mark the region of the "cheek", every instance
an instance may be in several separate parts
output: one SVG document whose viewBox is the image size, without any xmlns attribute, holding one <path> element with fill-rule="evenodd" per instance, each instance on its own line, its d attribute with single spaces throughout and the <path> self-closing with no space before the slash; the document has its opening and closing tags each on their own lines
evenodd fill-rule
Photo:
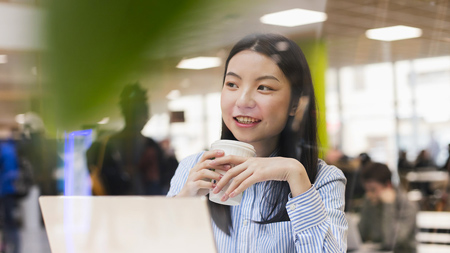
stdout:
<svg viewBox="0 0 450 253">
<path fill-rule="evenodd" d="M 269 104 L 265 106 L 270 115 L 274 115 L 275 119 L 276 118 L 274 122 L 278 123 L 276 124 L 281 126 L 282 124 L 283 128 L 287 121 L 289 114 L 289 105 L 285 102 L 287 101 L 280 101 L 273 103 L 269 103 Z"/>
<path fill-rule="evenodd" d="M 220 102 L 220 104 L 221 108 L 223 114 L 229 106 L 229 98 L 226 96 L 225 96 L 224 92 L 222 92 Z"/>
<path fill-rule="evenodd" d="M 234 100 L 233 96 L 229 92 L 223 91 L 222 90 L 220 103 L 222 115 L 223 119 L 224 118 L 232 113 L 234 104 Z"/>
</svg>

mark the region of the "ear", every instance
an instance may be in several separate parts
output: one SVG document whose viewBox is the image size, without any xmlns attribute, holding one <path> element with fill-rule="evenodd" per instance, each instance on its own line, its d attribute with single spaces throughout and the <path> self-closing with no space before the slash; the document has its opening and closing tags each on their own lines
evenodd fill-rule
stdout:
<svg viewBox="0 0 450 253">
<path fill-rule="evenodd" d="M 289 116 L 295 116 L 296 114 L 297 108 L 297 104 L 296 104 L 292 106 L 289 113 Z"/>
</svg>

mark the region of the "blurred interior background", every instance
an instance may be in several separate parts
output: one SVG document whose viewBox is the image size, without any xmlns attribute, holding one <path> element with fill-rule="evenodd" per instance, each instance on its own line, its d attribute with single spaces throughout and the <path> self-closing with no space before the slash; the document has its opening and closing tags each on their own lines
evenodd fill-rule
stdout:
<svg viewBox="0 0 450 253">
<path fill-rule="evenodd" d="M 5 140 L 16 130 L 26 137 L 39 135 L 42 141 L 38 145 L 43 153 L 56 151 L 59 155 L 47 161 L 43 158 L 35 175 L 47 174 L 55 180 L 53 193 L 64 194 L 64 181 L 67 171 L 67 147 L 69 140 L 84 130 L 90 130 L 87 142 L 82 142 L 80 154 L 97 138 L 120 130 L 125 124 L 119 107 L 120 91 L 124 85 L 137 82 L 147 90 L 150 118 L 141 133 L 158 141 L 169 140 L 178 160 L 209 147 L 211 143 L 220 138 L 221 116 L 219 104 L 225 59 L 231 46 L 244 36 L 251 33 L 268 32 L 280 33 L 298 42 L 304 51 L 311 66 L 318 96 L 322 157 L 332 162 L 343 156 L 354 158 L 365 152 L 375 161 L 386 163 L 393 172 L 398 170 L 399 151 L 404 151 L 409 162 L 413 165 L 422 150 L 427 152 L 432 166 L 438 170 L 444 166 L 449 155 L 450 131 L 450 2 L 445 0 L 343 0 L 181 1 L 174 3 L 163 1 L 108 3 L 83 0 L 75 1 L 0 0 L 0 139 Z M 319 14 L 319 20 L 308 24 L 267 24 L 270 14 L 295 9 L 311 10 Z M 393 38 L 375 38 L 370 29 L 406 25 L 414 34 L 407 38 L 400 38 L 404 31 L 395 31 Z M 282 13 L 284 20 L 274 22 L 293 21 L 307 14 L 295 13 Z M 198 65 L 182 65 L 184 60 L 195 59 L 208 56 Z M 24 220 L 29 223 L 38 224 L 39 215 L 30 214 Z M 396 182 L 400 183 L 401 177 L 396 172 Z M 86 168 L 82 161 L 79 168 Z"/>
</svg>

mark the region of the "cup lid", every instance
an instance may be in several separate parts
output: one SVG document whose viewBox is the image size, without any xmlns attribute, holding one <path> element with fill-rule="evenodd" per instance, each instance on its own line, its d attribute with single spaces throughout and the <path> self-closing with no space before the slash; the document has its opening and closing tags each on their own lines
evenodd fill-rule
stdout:
<svg viewBox="0 0 450 253">
<path fill-rule="evenodd" d="M 248 150 L 254 153 L 256 153 L 256 151 L 252 145 L 247 143 L 235 140 L 218 140 L 213 143 L 212 143 L 211 147 L 214 149 L 220 149 L 220 146 L 231 146 L 243 148 Z"/>
</svg>

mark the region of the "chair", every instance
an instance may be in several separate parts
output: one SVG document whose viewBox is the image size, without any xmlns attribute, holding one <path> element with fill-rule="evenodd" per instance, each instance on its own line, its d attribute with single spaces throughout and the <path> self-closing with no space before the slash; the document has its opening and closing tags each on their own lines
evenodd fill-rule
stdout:
<svg viewBox="0 0 450 253">
<path fill-rule="evenodd" d="M 446 253 L 450 252 L 450 212 L 423 211 L 419 211 L 416 217 L 416 222 L 418 230 L 416 235 L 417 245 L 417 253 Z"/>
</svg>

